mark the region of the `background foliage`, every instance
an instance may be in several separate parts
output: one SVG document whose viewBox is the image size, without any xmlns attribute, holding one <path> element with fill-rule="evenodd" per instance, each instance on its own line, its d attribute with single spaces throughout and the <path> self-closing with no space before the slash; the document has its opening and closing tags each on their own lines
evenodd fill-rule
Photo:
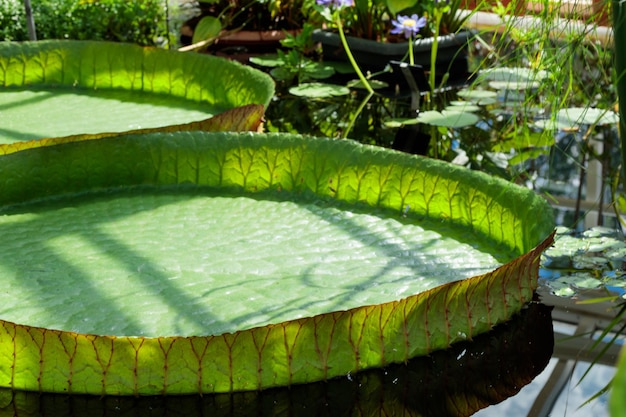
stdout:
<svg viewBox="0 0 626 417">
<path fill-rule="evenodd" d="M 162 43 L 167 35 L 166 24 L 166 11 L 163 0 L 151 0 L 127 1 L 123 0 L 40 0 L 31 2 L 39 39 L 51 39 L 102 40 L 128 42 L 144 45 L 157 45 Z M 22 0 L 0 0 L 0 41 L 24 41 L 28 39 L 24 6 Z"/>
</svg>

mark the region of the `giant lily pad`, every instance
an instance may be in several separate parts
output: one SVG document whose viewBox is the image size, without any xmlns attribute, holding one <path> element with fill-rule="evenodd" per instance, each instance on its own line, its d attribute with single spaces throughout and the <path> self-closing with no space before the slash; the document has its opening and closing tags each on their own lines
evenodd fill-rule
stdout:
<svg viewBox="0 0 626 417">
<path fill-rule="evenodd" d="M 0 143 L 81 134 L 94 134 L 163 127 L 201 121 L 229 109 L 252 104 L 267 106 L 274 92 L 273 80 L 264 73 L 231 61 L 202 54 L 190 54 L 118 43 L 67 41 L 45 41 L 32 43 L 0 42 Z"/>
<path fill-rule="evenodd" d="M 529 191 L 503 181 L 440 162 L 343 141 L 286 135 L 180 132 L 173 134 L 148 133 L 65 143 L 47 142 L 0 148 L 0 227 L 4 242 L 0 259 L 0 279 L 3 284 L 0 330 L 0 386 L 33 391 L 132 395 L 244 391 L 318 381 L 392 363 L 400 363 L 485 332 L 510 317 L 531 299 L 536 286 L 540 253 L 551 242 L 552 216 L 549 204 Z"/>
</svg>

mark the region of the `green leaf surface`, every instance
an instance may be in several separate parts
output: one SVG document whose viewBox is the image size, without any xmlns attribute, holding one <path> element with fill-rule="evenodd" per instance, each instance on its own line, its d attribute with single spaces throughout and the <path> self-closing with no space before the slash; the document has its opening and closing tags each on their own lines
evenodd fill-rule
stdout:
<svg viewBox="0 0 626 417">
<path fill-rule="evenodd" d="M 273 68 L 283 64 L 283 61 L 277 54 L 273 53 L 271 54 L 265 54 L 257 56 L 253 56 L 249 58 L 250 62 L 256 65 Z"/>
<path fill-rule="evenodd" d="M 395 128 L 407 125 L 418 124 L 418 120 L 416 116 L 411 118 L 396 118 L 385 121 L 385 126 L 391 128 Z"/>
<path fill-rule="evenodd" d="M 335 74 L 335 69 L 331 66 L 316 62 L 312 62 L 307 64 L 304 69 L 305 71 L 305 75 L 312 79 L 325 79 L 329 78 Z"/>
<path fill-rule="evenodd" d="M 221 31 L 222 27 L 221 23 L 219 19 L 213 16 L 203 16 L 197 24 L 194 30 L 192 39 L 192 43 L 195 44 L 202 41 L 217 37 Z"/>
<path fill-rule="evenodd" d="M 578 234 L 567 228 L 560 228 L 555 239 L 555 245 L 549 249 L 543 254 L 542 269 L 542 278 L 546 286 L 552 290 L 557 295 L 570 297 L 577 294 L 581 288 L 591 288 L 600 287 L 612 290 L 626 286 L 623 270 L 626 265 L 626 243 L 615 234 L 615 230 L 601 227 L 595 227 Z"/>
<path fill-rule="evenodd" d="M 45 41 L 33 43 L 0 42 L 0 105 L 3 109 L 0 143 L 49 137 L 124 131 L 158 127 L 202 120 L 229 109 L 250 104 L 268 105 L 274 90 L 273 81 L 266 74 L 230 61 L 202 54 L 190 54 L 125 44 L 87 41 Z"/>
<path fill-rule="evenodd" d="M 462 98 L 479 105 L 490 104 L 496 101 L 497 93 L 493 91 L 478 89 L 463 89 L 458 91 L 457 95 Z"/>
<path fill-rule="evenodd" d="M 24 253 L 4 253 L 0 276 L 7 287 L 30 291 L 35 300 L 46 292 L 81 299 L 87 310 L 98 311 L 107 305 L 107 317 L 128 317 L 131 335 L 141 315 L 126 310 L 127 300 L 135 300 L 150 316 L 150 299 L 168 311 L 151 322 L 172 320 L 188 304 L 196 314 L 179 315 L 180 322 L 210 318 L 211 304 L 193 303 L 213 292 L 221 301 L 212 314 L 227 314 L 230 309 L 234 316 L 213 317 L 220 326 L 199 335 L 163 335 L 147 337 L 77 333 L 3 320 L 0 326 L 0 386 L 25 390 L 101 394 L 170 394 L 243 391 L 317 381 L 406 360 L 472 337 L 509 318 L 531 299 L 536 286 L 539 255 L 551 239 L 541 242 L 553 229 L 551 210 L 545 201 L 529 191 L 494 178 L 443 163 L 343 141 L 285 135 L 182 132 L 171 134 L 143 134 L 65 143 L 0 147 L 0 206 L 4 214 L 0 227 Z M 416 268 L 426 271 L 435 260 L 453 266 L 460 255 L 425 257 L 427 246 L 437 251 L 481 251 L 483 241 L 504 265 L 485 274 L 440 285 L 425 291 L 404 287 L 419 280 Z M 249 312 L 239 310 L 228 300 L 245 304 L 271 297 L 296 316 L 271 318 L 273 310 Z M 296 280 L 314 288 L 318 298 L 311 299 L 299 290 L 277 296 L 276 289 L 264 288 L 263 275 L 273 275 L 290 287 Z M 471 247 L 448 245 L 432 228 L 461 230 Z M 90 278 L 62 288 L 45 287 L 46 276 L 69 280 Z M 369 288 L 378 296 L 387 292 L 391 301 L 360 299 L 359 290 Z M 323 306 L 324 313 L 301 309 L 322 301 L 338 304 Z M 47 303 L 39 315 L 50 320 L 59 317 Z M 339 296 L 326 293 L 331 282 L 340 286 Z M 462 279 L 470 258 L 456 264 Z M 375 281 L 358 278 L 377 270 Z M 257 287 L 229 282 L 240 278 Z M 199 277 L 205 278 L 201 286 L 189 285 Z M 401 287 L 386 286 L 383 276 Z"/>
<path fill-rule="evenodd" d="M 489 81 L 489 87 L 496 90 L 509 90 L 512 92 L 518 92 L 531 89 L 537 89 L 540 85 L 540 83 L 536 81 Z M 517 95 L 519 101 L 523 101 L 525 97 L 524 93 Z M 511 97 L 512 93 L 511 93 L 507 97 L 511 100 L 515 100 Z"/>
<path fill-rule="evenodd" d="M 421 112 L 417 118 L 417 122 L 436 126 L 454 128 L 459 128 L 474 125 L 480 120 L 479 116 L 469 112 L 463 112 L 451 110 L 442 110 L 441 112 L 433 110 L 429 111 Z"/>
<path fill-rule="evenodd" d="M 362 213 L 307 199 L 265 201 L 237 195 L 226 196 L 167 190 L 135 190 L 129 193 L 109 193 L 82 201 L 74 198 L 50 205 L 30 206 L 0 220 L 0 233 L 4 238 L 0 245 L 0 264 L 8 291 L 0 294 L 0 318 L 60 330 L 118 336 L 215 335 L 337 310 L 389 302 L 433 288 L 444 283 L 489 272 L 515 256 L 505 250 L 498 251 L 478 238 L 469 239 L 464 231 L 425 222 L 411 224 L 381 213 Z M 16 254 L 12 247 L 29 248 Z"/>
<path fill-rule="evenodd" d="M 522 67 L 513 67 L 509 68 L 493 68 L 481 71 L 477 80 L 483 80 L 508 83 L 521 84 L 525 84 L 538 82 L 550 77 L 550 74 L 544 70 L 538 70 Z"/>
<path fill-rule="evenodd" d="M 549 154 L 549 149 L 535 148 L 527 149 L 518 151 L 512 156 L 510 158 L 508 162 L 511 165 L 521 164 L 530 159 L 538 158 L 543 155 Z"/>
<path fill-rule="evenodd" d="M 480 107 L 470 102 L 464 101 L 451 101 L 445 109 L 449 111 L 466 112 L 476 112 L 480 111 Z"/>
<path fill-rule="evenodd" d="M 316 83 L 302 83 L 289 89 L 289 93 L 296 96 L 315 98 L 329 97 L 334 96 L 340 96 L 349 94 L 350 90 L 346 87 L 333 84 L 320 83 L 314 82 Z"/>
<path fill-rule="evenodd" d="M 353 67 L 349 62 L 339 61 L 325 61 L 325 64 L 330 66 L 339 74 L 354 74 L 355 72 L 354 68 Z"/>
<path fill-rule="evenodd" d="M 374 79 L 370 80 L 368 80 L 369 85 L 374 89 L 381 89 L 386 88 L 389 86 L 386 82 Z M 346 85 L 351 88 L 362 89 L 366 89 L 366 88 L 360 79 L 354 79 L 347 82 Z"/>
<path fill-rule="evenodd" d="M 595 125 L 599 126 L 614 125 L 619 122 L 619 118 L 618 114 L 610 110 L 587 107 L 581 108 L 574 107 L 570 108 L 560 109 L 557 113 L 555 118 L 551 119 L 535 121 L 535 123 L 538 127 L 549 130 L 568 130 L 577 129 L 584 125 L 591 126 Z"/>
<path fill-rule="evenodd" d="M 582 108 L 570 108 L 562 109 L 557 112 L 557 117 L 558 121 L 568 124 L 572 127 L 580 125 L 596 125 L 600 126 L 617 124 L 619 120 L 619 116 L 614 112 L 610 110 L 587 107 Z"/>
</svg>

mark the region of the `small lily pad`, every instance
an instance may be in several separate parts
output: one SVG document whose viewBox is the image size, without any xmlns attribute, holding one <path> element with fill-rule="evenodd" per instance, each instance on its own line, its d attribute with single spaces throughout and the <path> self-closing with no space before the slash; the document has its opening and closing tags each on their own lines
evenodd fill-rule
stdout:
<svg viewBox="0 0 626 417">
<path fill-rule="evenodd" d="M 537 120 L 532 124 L 541 129 L 550 131 L 557 130 L 563 130 L 568 131 L 577 130 L 577 126 L 572 126 L 572 124 L 561 121 L 557 119 L 543 119 Z"/>
<path fill-rule="evenodd" d="M 388 87 L 388 84 L 385 82 L 377 80 L 368 80 L 369 84 L 372 89 L 380 89 Z M 350 80 L 346 85 L 350 88 L 363 89 L 367 89 L 359 79 L 353 79 L 355 80 Z"/>
<path fill-rule="evenodd" d="M 449 111 L 465 112 L 469 112 L 471 113 L 480 111 L 480 107 L 477 105 L 473 103 L 465 101 L 454 101 L 450 103 L 450 105 L 445 109 Z"/>
<path fill-rule="evenodd" d="M 596 227 L 581 233 L 575 233 L 569 229 L 560 229 L 554 246 L 545 252 L 542 259 L 542 269 L 540 274 L 545 283 L 556 295 L 569 297 L 576 294 L 578 289 L 597 288 L 601 287 L 614 292 L 614 288 L 621 287 L 626 287 L 626 281 L 623 277 L 623 270 L 626 257 L 626 244 L 614 229 Z"/>
<path fill-rule="evenodd" d="M 534 83 L 541 81 L 549 77 L 550 74 L 544 70 L 534 70 L 529 68 L 519 67 L 513 67 L 511 68 L 494 68 L 485 70 L 480 73 L 479 79 L 482 80 L 509 83 L 528 84 L 529 82 Z"/>
<path fill-rule="evenodd" d="M 614 237 L 612 238 L 619 236 L 616 230 L 611 228 L 599 226 L 595 226 L 583 232 L 582 235 L 587 238 L 600 237 Z"/>
<path fill-rule="evenodd" d="M 444 110 L 440 112 L 436 111 L 428 111 L 420 113 L 417 119 L 417 123 L 422 123 L 437 126 L 453 128 L 459 128 L 474 125 L 481 119 L 476 115 L 468 112 L 463 112 Z"/>
<path fill-rule="evenodd" d="M 310 77 L 310 78 L 319 80 L 328 78 L 335 74 L 335 70 L 333 67 L 316 62 L 312 62 L 305 67 L 306 76 Z"/>
<path fill-rule="evenodd" d="M 521 91 L 538 88 L 540 85 L 540 83 L 535 81 L 489 81 L 489 87 L 496 90 L 502 90 Z"/>
<path fill-rule="evenodd" d="M 463 89 L 456 94 L 460 97 L 470 101 L 479 105 L 491 104 L 495 102 L 497 98 L 497 93 L 493 91 L 486 90 L 480 89 Z"/>
<path fill-rule="evenodd" d="M 334 61 L 324 61 L 325 63 L 326 64 L 334 68 L 335 71 L 340 74 L 350 74 L 355 73 L 354 69 L 351 64 L 347 63 L 348 62 Z"/>
<path fill-rule="evenodd" d="M 605 285 L 613 287 L 624 288 L 626 288 L 626 279 L 612 279 L 607 281 L 606 281 Z"/>
<path fill-rule="evenodd" d="M 561 278 L 559 282 L 581 289 L 592 289 L 600 287 L 602 284 L 602 282 L 589 273 L 577 273 L 572 275 Z"/>
<path fill-rule="evenodd" d="M 566 283 L 558 282 L 552 282 L 550 286 L 554 294 L 560 297 L 571 297 L 575 295 L 576 294 L 574 290 Z"/>
<path fill-rule="evenodd" d="M 278 56 L 277 54 L 265 54 L 263 55 L 255 56 L 249 58 L 249 61 L 254 64 L 265 67 L 276 67 L 282 64 L 283 62 Z"/>
<path fill-rule="evenodd" d="M 347 87 L 338 85 L 313 82 L 315 83 L 303 83 L 297 86 L 292 87 L 289 89 L 289 93 L 296 96 L 303 97 L 317 98 L 346 95 L 350 93 L 350 91 Z"/>
<path fill-rule="evenodd" d="M 414 117 L 415 118 L 397 118 L 388 120 L 384 122 L 385 127 L 392 128 L 396 128 L 408 125 L 411 125 L 419 123 L 418 119 Z"/>
<path fill-rule="evenodd" d="M 615 124 L 619 122 L 619 116 L 614 112 L 612 110 L 587 107 L 575 107 L 558 110 L 557 119 L 560 123 L 574 127 L 582 125 L 593 125 L 602 126 Z"/>
</svg>

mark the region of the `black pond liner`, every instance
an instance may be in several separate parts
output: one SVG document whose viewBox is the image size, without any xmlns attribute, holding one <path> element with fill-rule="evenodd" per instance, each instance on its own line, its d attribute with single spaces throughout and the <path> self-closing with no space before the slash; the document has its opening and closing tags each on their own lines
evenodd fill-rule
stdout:
<svg viewBox="0 0 626 417">
<path fill-rule="evenodd" d="M 385 43 L 347 36 L 346 39 L 351 52 L 363 71 L 369 71 L 375 73 L 384 70 L 389 61 L 400 61 L 408 54 L 408 42 L 392 43 Z M 458 33 L 440 36 L 438 40 L 438 49 L 436 64 L 437 73 L 442 74 L 448 72 L 451 80 L 468 74 L 468 48 L 471 41 L 474 37 L 474 32 L 465 30 Z M 347 61 L 346 54 L 338 34 L 330 31 L 318 29 L 313 32 L 312 41 L 322 44 L 322 57 L 324 61 Z M 423 66 L 426 71 L 430 71 L 430 62 L 433 37 L 415 39 L 414 44 L 415 65 Z"/>
<path fill-rule="evenodd" d="M 177 396 L 128 397 L 49 394 L 0 390 L 0 415 L 65 417 L 74 416 L 96 417 L 101 416 L 299 416 L 401 415 L 449 417 L 468 416 L 481 409 L 509 398 L 534 379 L 548 364 L 554 348 L 554 339 L 550 307 L 537 303 L 531 303 L 509 321 L 495 327 L 492 331 L 478 336 L 472 341 L 458 343 L 446 350 L 435 352 L 429 356 L 416 358 L 403 365 L 394 365 L 328 381 L 260 391 L 224 394 Z"/>
</svg>

